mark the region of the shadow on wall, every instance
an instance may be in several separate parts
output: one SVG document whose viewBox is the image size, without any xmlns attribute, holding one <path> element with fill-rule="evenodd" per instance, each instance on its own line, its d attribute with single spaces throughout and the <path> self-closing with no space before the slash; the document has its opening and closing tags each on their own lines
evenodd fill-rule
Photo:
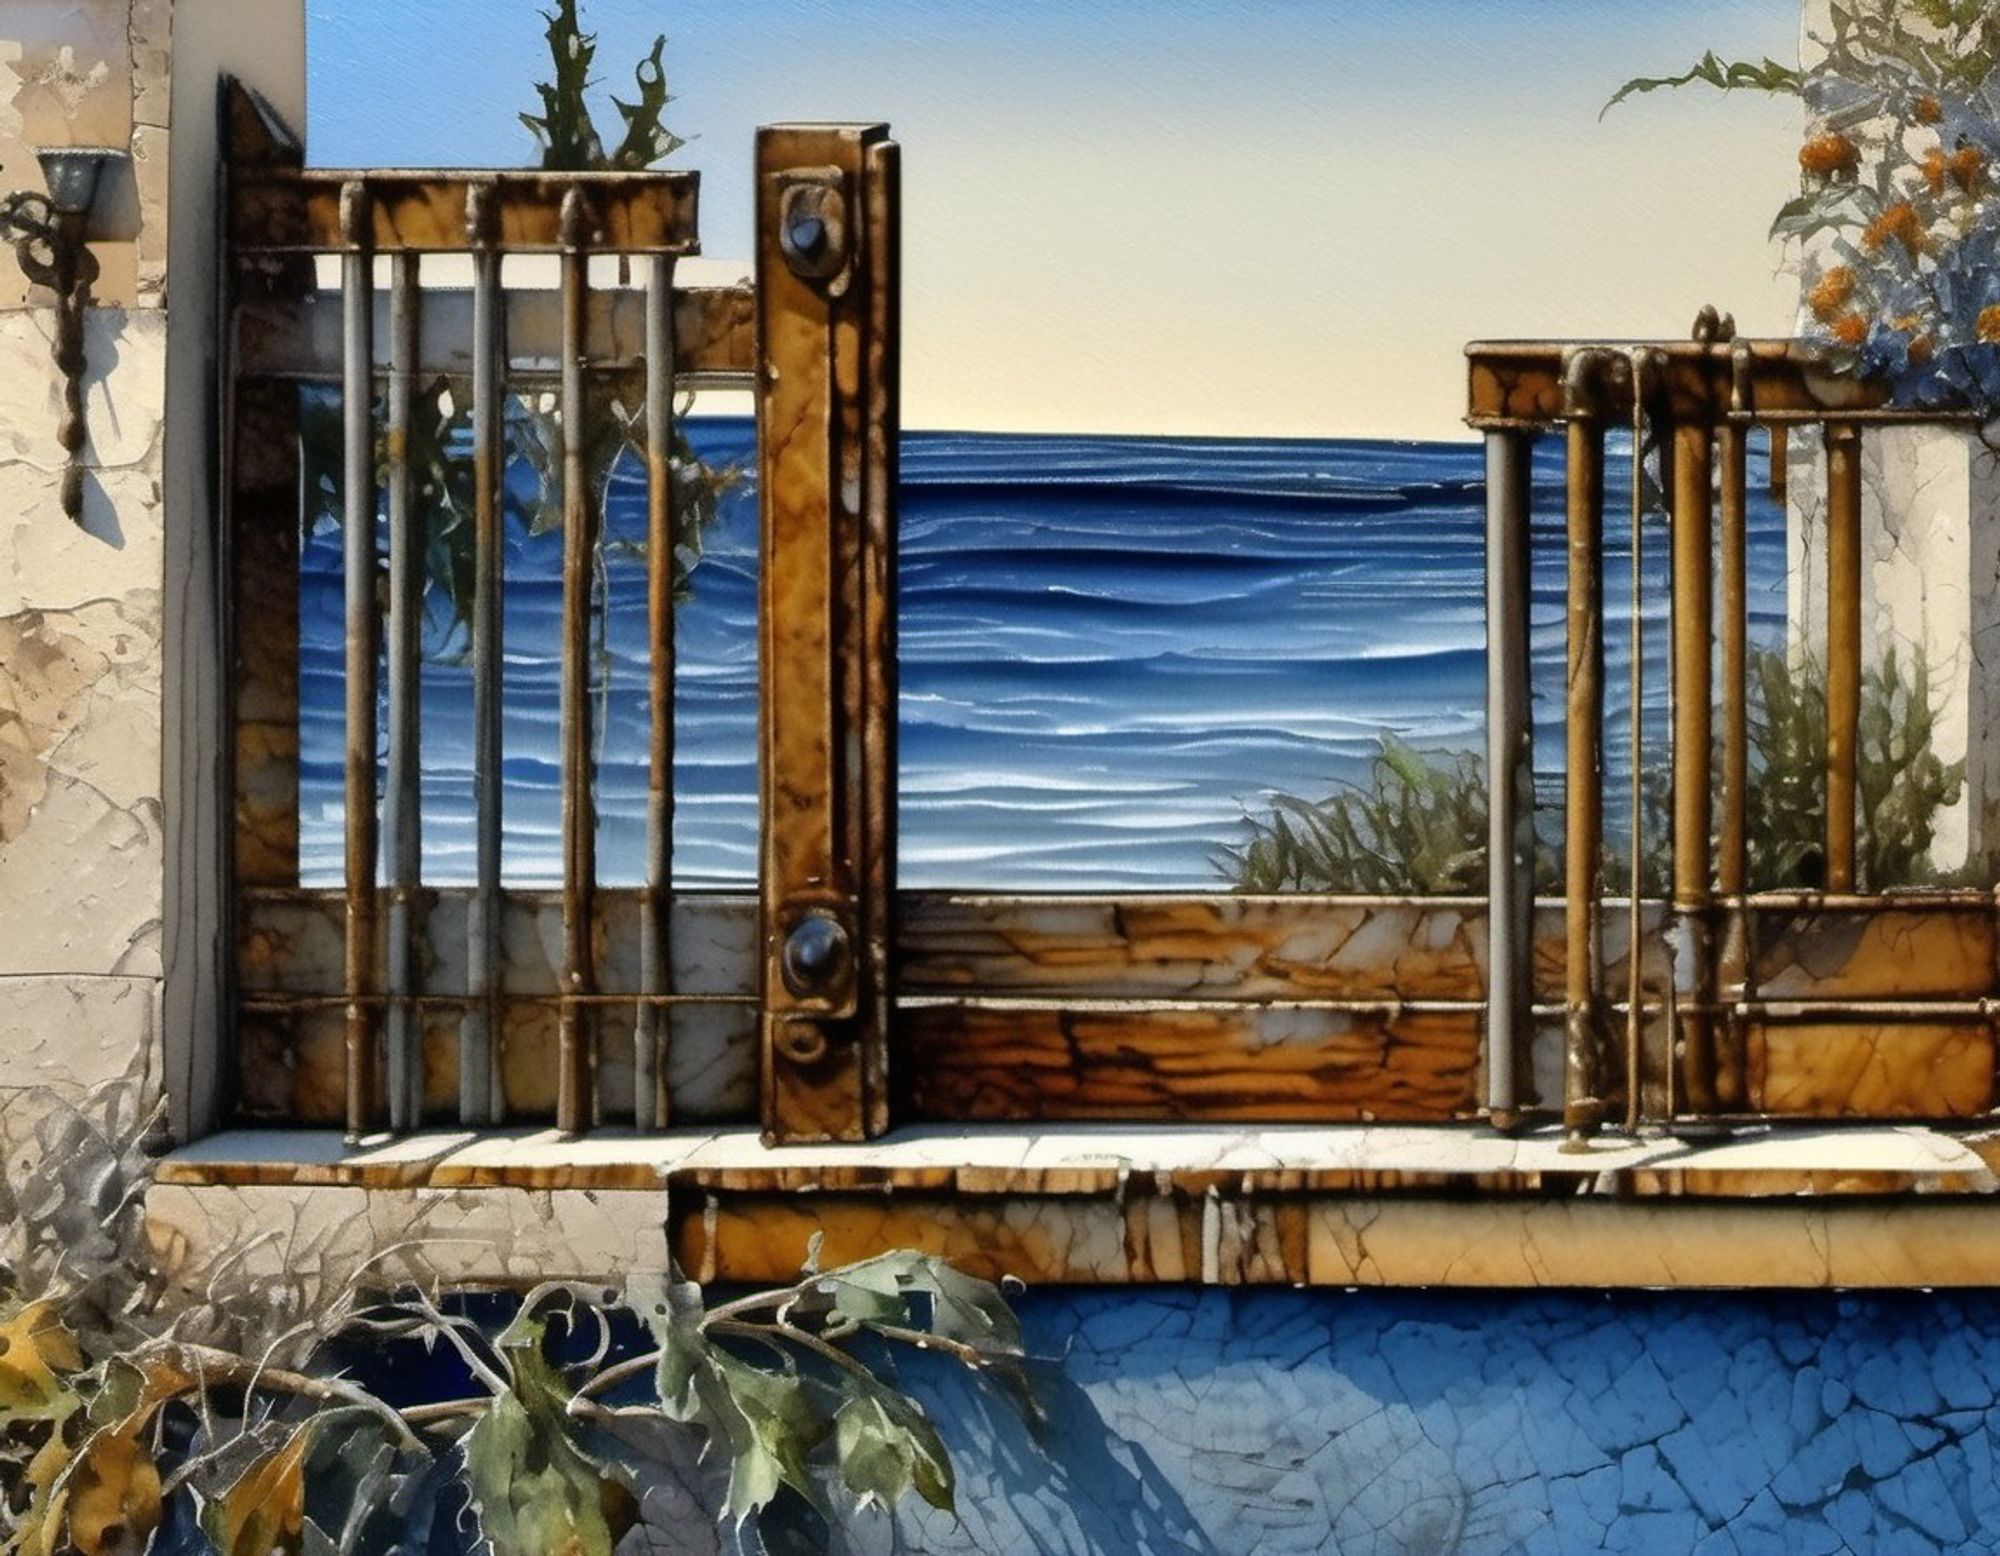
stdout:
<svg viewBox="0 0 2000 1556">
<path fill-rule="evenodd" d="M 1222 1549 L 1206 1535 L 1171 1478 L 1144 1448 L 1110 1427 L 1089 1394 L 1068 1375 L 1062 1361 L 1044 1359 L 1029 1365 L 1028 1380 L 1045 1418 L 1038 1426 L 999 1391 L 941 1367 L 903 1367 L 904 1378 L 945 1433 L 960 1475 L 957 1518 L 909 1505 L 893 1520 L 882 1514 L 856 1521 L 836 1543 L 837 1556 L 945 1556 L 949 1553 L 1059 1552 L 1085 1556 L 1159 1552 L 1211 1556 Z"/>
<path fill-rule="evenodd" d="M 2000 1302 L 1985 1296 L 1774 1294 L 1207 1293 L 1173 1290 L 1033 1293 L 1021 1301 L 1047 1424 L 1037 1435 L 1003 1399 L 943 1366 L 904 1366 L 904 1377 L 943 1429 L 961 1473 L 957 1520 L 915 1506 L 850 1528 L 839 1548 L 850 1556 L 926 1553 L 1306 1553 L 1387 1556 L 1456 1552 L 1684 1551 L 1705 1553 L 1989 1552 L 2000 1515 L 1993 1435 L 2000 1422 Z"/>
</svg>

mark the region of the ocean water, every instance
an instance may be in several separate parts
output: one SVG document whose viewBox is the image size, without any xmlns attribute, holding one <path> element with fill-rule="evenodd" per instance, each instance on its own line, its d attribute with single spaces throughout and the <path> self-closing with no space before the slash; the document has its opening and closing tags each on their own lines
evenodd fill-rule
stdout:
<svg viewBox="0 0 2000 1556">
<path fill-rule="evenodd" d="M 1315 798 L 1364 777 L 1385 735 L 1434 751 L 1484 750 L 1483 455 L 1475 443 L 1217 440 L 914 433 L 904 438 L 901 538 L 900 878 L 907 886 L 1039 890 L 1213 889 L 1227 883 L 1227 854 L 1276 791 Z M 676 876 L 689 887 L 753 882 L 756 844 L 756 508 L 747 484 L 724 501 L 678 619 Z M 560 535 L 531 536 L 516 510 L 508 523 L 504 689 L 505 877 L 521 887 L 558 883 L 557 634 L 560 617 Z M 602 650 L 598 658 L 600 875 L 610 885 L 641 879 L 647 716 L 642 474 L 630 461 L 614 470 L 607 506 Z M 341 590 L 338 529 L 327 525 L 308 539 L 302 572 L 302 869 L 309 885 L 341 881 Z M 469 680 L 462 631 L 436 608 L 423 669 L 424 860 L 428 882 L 459 885 L 473 878 Z M 1561 446 L 1544 439 L 1534 454 L 1533 628 L 1539 784 L 1559 793 L 1564 567 Z M 1629 768 L 1630 525 L 1623 517 L 1630 452 L 1613 442 L 1606 562 L 1609 805 L 1615 821 Z M 1753 639 L 1777 642 L 1785 615 L 1783 511 L 1764 497 L 1760 449 L 1753 465 L 1750 564 Z M 1657 515 L 1642 527 L 1647 744 L 1657 750 L 1665 721 L 1666 532 Z M 707 460 L 748 465 L 754 449 L 747 421 L 693 420 L 690 437 Z"/>
</svg>

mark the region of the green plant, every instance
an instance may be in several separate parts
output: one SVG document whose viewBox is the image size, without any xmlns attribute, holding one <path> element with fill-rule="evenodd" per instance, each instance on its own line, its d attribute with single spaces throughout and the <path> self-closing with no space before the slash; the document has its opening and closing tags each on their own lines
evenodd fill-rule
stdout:
<svg viewBox="0 0 2000 1556">
<path fill-rule="evenodd" d="M 1813 62 L 1796 69 L 1769 61 L 1723 63 L 1712 52 L 1682 75 L 1629 80 L 1606 107 L 1639 93 L 1700 83 L 1724 89 L 1796 95 L 1807 105 L 1814 127 L 1798 153 L 1804 189 L 1777 214 L 1772 234 L 1805 245 L 1811 333 L 1840 367 L 1889 384 L 1900 405 L 1969 407 L 1992 416 L 2000 407 L 2000 227 L 1990 173 L 2000 151 L 2000 12 L 1987 0 L 1831 0 L 1829 31 L 1813 37 Z"/>
<path fill-rule="evenodd" d="M 1391 736 L 1383 736 L 1366 785 L 1352 784 L 1317 802 L 1281 794 L 1273 797 L 1269 819 L 1247 818 L 1253 834 L 1247 843 L 1230 850 L 1222 864 L 1240 890 L 1248 892 L 1317 891 L 1374 894 L 1424 893 L 1431 894 L 1475 893 L 1485 890 L 1487 794 L 1482 763 L 1470 753 L 1425 754 Z"/>
<path fill-rule="evenodd" d="M 671 97 L 666 88 L 663 35 L 636 67 L 637 101 L 611 100 L 624 122 L 624 132 L 608 152 L 589 103 L 597 39 L 581 30 L 577 0 L 559 0 L 556 10 L 544 13 L 552 79 L 536 85 L 543 112 L 520 115 L 540 145 L 540 166 L 549 171 L 641 170 L 655 165 L 686 143 L 662 123 Z M 462 625 L 468 618 L 475 559 L 475 479 L 471 448 L 470 379 L 439 374 L 418 392 L 406 454 L 426 535 L 426 595 L 450 626 Z M 502 432 L 511 474 L 527 473 L 526 491 L 516 484 L 510 494 L 523 506 L 531 536 L 560 529 L 563 512 L 562 468 L 565 431 L 551 396 L 509 393 L 504 407 Z M 644 372 L 635 368 L 613 378 L 593 374 L 583 435 L 590 502 L 601 512 L 613 471 L 626 455 L 643 462 Z M 740 468 L 707 466 L 685 436 L 685 403 L 674 418 L 668 465 L 676 515 L 675 597 L 682 599 L 723 496 L 744 480 Z M 301 397 L 302 466 L 308 530 L 341 524 L 342 419 L 337 398 L 309 392 Z M 377 436 L 377 486 L 387 477 L 388 440 Z M 617 548 L 645 561 L 645 540 L 618 541 Z"/>
<path fill-rule="evenodd" d="M 1219 861 L 1238 891 L 1300 891 L 1375 895 L 1483 893 L 1486 888 L 1487 791 L 1482 760 L 1467 752 L 1426 754 L 1386 735 L 1365 785 L 1350 785 L 1319 801 L 1276 795 L 1268 819 L 1247 818 L 1252 837 Z M 1931 690 L 1927 660 L 1921 650 L 1905 659 L 1892 643 L 1863 676 L 1856 764 L 1860 826 L 1858 874 L 1865 890 L 1942 883 L 1930 857 L 1939 818 L 1963 793 L 1964 763 L 1942 761 L 1935 749 L 1939 708 Z M 1748 882 L 1753 891 L 1822 885 L 1826 742 L 1825 672 L 1814 662 L 1764 648 L 1750 654 L 1748 702 L 1752 772 L 1745 800 Z M 1641 776 L 1641 891 L 1659 895 L 1671 873 L 1671 795 L 1666 767 L 1650 762 Z M 1606 890 L 1622 894 L 1631 875 L 1629 838 L 1611 834 L 1604 845 Z M 1543 835 L 1537 855 L 1537 891 L 1563 889 L 1561 836 Z M 1721 794 L 1719 750 L 1712 792 Z"/>
<path fill-rule="evenodd" d="M 1910 657 L 1907 670 L 1893 643 L 1864 674 L 1856 758 L 1858 807 L 1861 819 L 1857 871 L 1863 889 L 1936 884 L 1940 878 L 1930 859 L 1939 814 L 1961 798 L 1964 762 L 1945 763 L 1934 750 L 1938 707 L 1931 693 L 1927 660 L 1921 651 Z M 1822 842 L 1826 740 L 1825 675 L 1816 662 L 1794 668 L 1780 651 L 1752 654 L 1752 730 L 1755 759 L 1747 806 L 1748 874 L 1753 889 L 1821 885 L 1824 873 Z"/>
<path fill-rule="evenodd" d="M 447 626 L 467 621 L 473 585 L 476 495 L 471 443 L 469 380 L 441 375 L 418 393 L 407 447 L 418 511 L 424 516 L 426 596 Z M 536 396 L 511 393 L 503 411 L 504 443 L 510 453 L 510 500 L 518 505 L 530 536 L 559 531 L 563 520 L 561 427 L 553 409 Z M 672 577 L 675 598 L 687 598 L 705 535 L 720 513 L 721 500 L 745 479 L 739 468 L 707 466 L 689 445 L 677 416 L 669 465 L 678 540 Z M 299 399 L 304 521 L 309 532 L 343 523 L 341 476 L 342 416 L 337 396 L 309 391 Z M 634 382 L 615 385 L 610 399 L 595 399 L 585 430 L 590 499 L 601 511 L 613 472 L 628 450 L 643 458 L 641 386 Z M 377 438 L 378 484 L 387 478 L 387 434 Z M 644 539 L 608 543 L 644 561 L 647 548 Z"/>
<path fill-rule="evenodd" d="M 919 1346 L 988 1373 L 1009 1373 L 1022 1352 L 1019 1324 L 998 1289 L 923 1254 L 894 1253 L 836 1270 L 809 1265 L 793 1284 L 708 1306 L 697 1286 L 668 1274 L 634 1277 L 621 1288 L 564 1282 L 543 1284 L 498 1318 L 429 1289 L 371 1293 L 371 1272 L 322 1288 L 315 1247 L 269 1249 L 253 1274 L 254 1242 L 193 1271 L 159 1256 L 144 1227 L 145 1120 L 123 1084 L 76 1108 L 49 1097 L 34 1149 L 10 1155 L 0 1194 L 0 1548 L 14 1556 L 109 1556 L 149 1549 L 241 1556 L 428 1551 L 448 1528 L 489 1556 L 608 1556 L 649 1493 L 674 1492 L 685 1516 L 735 1520 L 768 1542 L 865 1504 L 891 1505 L 910 1492 L 949 1510 L 955 1490 L 951 1460 L 923 1409 L 853 1347 Z M 447 1349 L 473 1383 L 465 1397 L 396 1403 L 367 1385 L 354 1359 L 398 1346 Z"/>
<path fill-rule="evenodd" d="M 624 133 L 609 153 L 588 104 L 588 93 L 596 83 L 590 73 L 596 55 L 596 37 L 582 32 L 577 0 L 557 0 L 557 9 L 543 14 L 554 79 L 536 86 L 543 106 L 540 114 L 523 113 L 519 116 L 541 147 L 541 165 L 546 171 L 641 170 L 658 164 L 686 143 L 663 125 L 663 113 L 670 102 L 663 61 L 667 38 L 658 35 L 648 55 L 634 68 L 637 102 L 611 99 L 624 122 Z"/>
</svg>

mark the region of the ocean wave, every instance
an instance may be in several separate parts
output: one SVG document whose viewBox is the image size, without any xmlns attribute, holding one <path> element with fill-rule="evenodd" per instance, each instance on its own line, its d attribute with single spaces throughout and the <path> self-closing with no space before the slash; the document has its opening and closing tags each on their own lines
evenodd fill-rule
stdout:
<svg viewBox="0 0 2000 1556">
<path fill-rule="evenodd" d="M 1167 889 L 1217 886 L 1218 856 L 1275 791 L 1317 796 L 1364 778 L 1385 734 L 1443 751 L 1483 749 L 1484 529 L 1478 445 L 912 433 L 904 439 L 901 537 L 901 875 L 909 884 L 1002 889 Z M 742 488 L 726 499 L 676 621 L 676 873 L 688 885 L 747 883 L 756 865 L 757 527 L 753 494 Z M 523 887 L 559 880 L 561 768 L 555 746 L 561 612 L 560 535 L 526 536 L 509 516 L 504 687 L 505 876 Z M 606 883 L 635 884 L 648 784 L 650 644 L 642 560 L 616 552 L 607 565 L 608 631 L 592 676 L 603 762 L 597 781 Z M 341 879 L 344 663 L 339 534 L 329 525 L 306 544 L 301 576 L 301 861 L 309 883 Z M 439 611 L 426 640 L 422 721 L 427 879 L 466 880 L 472 867 L 471 682 L 463 632 Z M 1533 458 L 1532 654 L 1540 784 L 1559 773 L 1565 579 L 1560 448 L 1541 446 Z M 1607 544 L 1607 762 L 1615 817 L 1627 750 L 1625 549 L 1614 501 Z M 1773 642 L 1784 628 L 1784 520 L 1752 466 L 1753 635 Z M 1647 536 L 1648 742 L 1665 732 L 1665 535 Z M 623 466 L 609 483 L 609 534 L 642 533 L 644 482 Z M 705 420 L 689 430 L 710 457 L 744 464 L 755 450 L 747 423 Z M 1606 482 L 1619 493 L 1630 467 L 1613 438 Z"/>
</svg>

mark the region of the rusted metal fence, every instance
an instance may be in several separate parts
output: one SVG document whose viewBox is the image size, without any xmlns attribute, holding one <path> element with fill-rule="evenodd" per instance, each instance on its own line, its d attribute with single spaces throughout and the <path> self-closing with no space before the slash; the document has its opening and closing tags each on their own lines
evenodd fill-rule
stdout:
<svg viewBox="0 0 2000 1556">
<path fill-rule="evenodd" d="M 223 384 L 235 680 L 237 1041 L 248 1101 L 275 1116 L 327 1118 L 338 1041 L 338 1114 L 350 1136 L 444 1119 L 479 1126 L 543 1112 L 570 1133 L 610 1121 L 657 1128 L 675 1119 L 670 1057 L 677 1024 L 713 1056 L 739 1050 L 757 1010 L 768 1010 L 776 1116 L 809 1115 L 823 1132 L 858 1134 L 880 1112 L 893 668 L 888 583 L 893 576 L 895 147 L 878 128 L 804 127 L 764 131 L 758 146 L 766 287 L 677 288 L 675 260 L 696 250 L 695 175 L 306 170 L 294 139 L 248 93 L 231 93 L 227 198 L 229 337 Z M 769 800 L 773 996 L 762 997 L 735 945 L 759 931 L 754 903 L 675 899 L 672 875 L 676 393 L 697 383 L 757 387 L 765 451 L 765 772 L 786 778 Z M 504 402 L 521 390 L 554 391 L 562 455 L 561 891 L 523 894 L 501 883 Z M 605 377 L 643 382 L 649 629 L 649 786 L 642 888 L 608 895 L 597 882 L 592 664 L 599 523 L 584 435 Z M 469 392 L 476 510 L 468 617 L 477 881 L 462 891 L 427 889 L 422 877 L 420 656 L 427 546 L 411 451 L 419 386 L 444 371 Z M 344 882 L 337 891 L 299 886 L 299 390 L 337 382 L 341 405 L 345 724 Z M 516 255 L 553 255 L 560 273 L 554 294 L 506 289 L 502 267 Z M 469 290 L 426 286 L 424 263 L 441 254 L 470 262 Z M 592 262 L 608 255 L 637 270 L 637 286 L 592 287 Z M 599 1092 L 600 1059 L 623 1053 L 618 1107 Z M 828 1049 L 852 1057 L 851 1078 L 826 1079 Z M 785 1063 L 808 1062 L 810 1084 L 785 1086 Z M 386 496 L 387 564 L 378 556 L 378 506 Z M 319 284 L 326 256 L 339 262 L 338 286 Z M 676 925 L 698 943 L 677 959 Z"/>
<path fill-rule="evenodd" d="M 755 279 L 718 289 L 681 286 L 676 262 L 696 249 L 694 176 L 306 170 L 296 142 L 246 93 L 228 99 L 226 320 L 219 384 L 232 698 L 234 1117 L 347 1130 L 552 1123 L 563 1130 L 759 1124 L 770 1141 L 863 1139 L 902 1123 L 1542 1121 L 1559 1115 L 1571 1128 L 1746 1116 L 1971 1118 L 1995 1104 L 1991 987 L 2000 958 L 1991 894 L 1857 895 L 1856 736 L 1860 682 L 1859 440 L 1886 413 L 1784 342 L 1473 347 L 1470 420 L 1489 436 L 1490 881 L 1487 896 L 1020 895 L 898 890 L 895 883 L 898 150 L 881 127 L 778 126 L 757 140 Z M 566 436 L 612 393 L 633 401 L 646 481 L 647 816 L 637 888 L 606 886 L 598 861 L 592 635 L 608 606 L 594 580 L 603 536 L 580 437 L 561 442 L 560 889 L 524 889 L 502 877 L 502 666 L 508 643 L 502 514 L 510 394 L 548 398 Z M 761 857 L 756 894 L 682 889 L 673 873 L 677 395 L 714 384 L 752 390 L 758 418 Z M 1829 497 L 1826 890 L 1748 891 L 1745 562 L 1749 446 L 1770 436 L 1774 473 L 1801 424 L 1823 426 Z M 1672 871 L 1659 901 L 1604 893 L 1606 434 L 1632 423 L 1662 431 L 1672 514 Z M 474 879 L 457 888 L 424 879 L 422 657 L 426 523 L 411 452 L 422 395 L 443 376 L 470 405 L 473 553 L 463 602 L 472 711 Z M 304 886 L 300 867 L 302 411 L 339 391 L 345 703 L 344 872 L 339 885 Z M 1531 440 L 1560 430 L 1568 464 L 1565 897 L 1538 902 L 1528 628 Z M 553 288 L 508 284 L 520 255 L 554 264 Z M 1719 721 L 1709 646 L 1720 632 Z"/>
<path fill-rule="evenodd" d="M 1935 419 L 1898 412 L 1794 342 L 1736 340 L 1710 327 L 1690 341 L 1655 344 L 1483 344 L 1470 347 L 1470 423 L 1485 433 L 1496 473 L 1524 469 L 1532 439 L 1555 431 L 1564 436 L 1567 506 L 1562 1120 L 1579 1137 L 1611 1119 L 1633 1127 L 1784 1114 L 1964 1117 L 1993 1105 L 1993 897 L 1986 891 L 1858 892 L 1858 739 L 1863 675 L 1862 440 L 1868 427 Z M 1772 487 L 1782 496 L 1792 449 L 1815 432 L 1824 474 L 1825 642 L 1811 648 L 1825 663 L 1823 886 L 1809 891 L 1751 891 L 1747 871 L 1751 758 L 1747 569 L 1751 439 L 1767 439 Z M 1611 428 L 1633 429 L 1633 599 L 1640 598 L 1640 450 L 1654 442 L 1666 506 L 1671 585 L 1669 802 L 1671 858 L 1657 908 L 1636 884 L 1626 896 L 1622 991 L 1606 966 L 1604 680 L 1606 437 Z M 1529 524 L 1525 481 L 1495 478 L 1489 485 L 1489 701 L 1494 723 L 1489 1109 L 1497 1116 L 1514 1107 L 1506 1076 L 1532 1040 L 1529 1019 L 1501 994 L 1533 982 L 1535 946 L 1512 916 L 1533 846 L 1525 594 L 1517 574 Z M 1632 815 L 1641 815 L 1640 715 L 1645 658 L 1634 611 Z M 1643 867 L 1636 832 L 1627 865 L 1636 883 Z"/>
</svg>

